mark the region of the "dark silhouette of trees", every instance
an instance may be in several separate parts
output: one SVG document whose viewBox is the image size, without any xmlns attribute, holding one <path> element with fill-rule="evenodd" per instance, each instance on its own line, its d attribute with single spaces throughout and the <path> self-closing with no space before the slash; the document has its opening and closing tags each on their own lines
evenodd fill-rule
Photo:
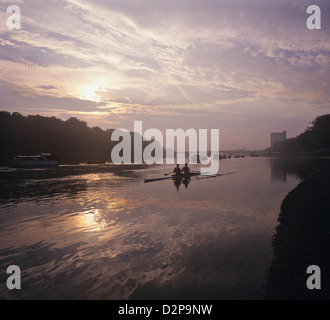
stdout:
<svg viewBox="0 0 330 320">
<path fill-rule="evenodd" d="M 7 164 L 16 155 L 32 155 L 44 152 L 51 153 L 57 156 L 62 163 L 101 162 L 111 161 L 111 149 L 119 142 L 111 142 L 111 135 L 114 130 L 103 130 L 98 127 L 89 128 L 87 123 L 76 118 L 71 118 L 65 121 L 52 117 L 46 117 L 38 115 L 34 115 L 24 116 L 17 112 L 11 113 L 4 111 L 0 111 L 0 164 Z M 148 144 L 149 143 L 144 143 L 144 147 Z"/>
<path fill-rule="evenodd" d="M 314 152 L 320 150 L 325 150 L 330 149 L 330 114 L 318 116 L 305 131 L 305 132 L 294 138 L 289 139 L 285 141 L 275 144 L 274 149 L 275 152 L 289 153 L 302 152 Z"/>
</svg>

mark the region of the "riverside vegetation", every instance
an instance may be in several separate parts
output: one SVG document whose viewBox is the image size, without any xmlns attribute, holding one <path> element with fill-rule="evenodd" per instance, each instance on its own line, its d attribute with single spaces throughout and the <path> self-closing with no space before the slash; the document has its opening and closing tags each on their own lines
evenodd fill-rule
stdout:
<svg viewBox="0 0 330 320">
<path fill-rule="evenodd" d="M 111 162 L 111 151 L 118 142 L 111 142 L 111 136 L 114 131 L 113 129 L 104 130 L 98 127 L 88 127 L 87 122 L 85 122 L 73 117 L 65 121 L 54 117 L 46 117 L 38 115 L 32 115 L 24 116 L 17 112 L 11 113 L 4 111 L 0 111 L 0 165 L 8 165 L 15 155 L 29 155 L 38 154 L 44 152 L 55 154 L 59 159 L 61 163 L 100 162 Z M 143 142 L 144 149 L 150 142 Z M 131 132 L 132 140 L 134 142 L 134 134 Z"/>
</svg>

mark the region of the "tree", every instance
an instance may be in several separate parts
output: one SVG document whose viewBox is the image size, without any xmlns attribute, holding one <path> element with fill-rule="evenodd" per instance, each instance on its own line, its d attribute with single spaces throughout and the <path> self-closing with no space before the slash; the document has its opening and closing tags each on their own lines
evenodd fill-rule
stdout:
<svg viewBox="0 0 330 320">
<path fill-rule="evenodd" d="M 313 152 L 317 150 L 324 149 L 330 149 L 330 114 L 325 114 L 327 115 L 318 116 L 305 131 L 305 132 L 294 138 L 278 143 L 274 147 L 274 151 L 279 152 L 287 153 L 302 152 Z"/>
</svg>

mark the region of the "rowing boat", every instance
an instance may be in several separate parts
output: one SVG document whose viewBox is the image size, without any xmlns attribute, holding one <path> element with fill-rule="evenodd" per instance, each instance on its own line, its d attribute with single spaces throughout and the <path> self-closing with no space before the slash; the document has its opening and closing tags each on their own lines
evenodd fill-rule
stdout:
<svg viewBox="0 0 330 320">
<path fill-rule="evenodd" d="M 238 172 L 234 172 L 224 173 L 220 174 L 220 173 L 212 175 L 203 175 L 199 172 L 192 172 L 189 174 L 184 174 L 177 176 L 178 175 L 173 175 L 165 177 L 150 179 L 145 179 L 145 183 L 152 182 L 160 181 L 164 180 L 168 180 L 172 179 L 172 180 L 188 178 L 192 177 L 197 176 L 197 180 L 202 180 L 212 178 L 221 177 L 239 173 L 241 171 L 236 171 Z M 198 176 L 202 176 L 203 177 L 198 177 Z"/>
<path fill-rule="evenodd" d="M 191 172 L 193 173 L 177 175 L 173 175 L 165 177 L 158 178 L 146 179 L 143 181 L 146 183 L 160 181 L 167 180 L 186 179 L 194 176 L 198 176 L 201 174 L 198 172 Z"/>
</svg>

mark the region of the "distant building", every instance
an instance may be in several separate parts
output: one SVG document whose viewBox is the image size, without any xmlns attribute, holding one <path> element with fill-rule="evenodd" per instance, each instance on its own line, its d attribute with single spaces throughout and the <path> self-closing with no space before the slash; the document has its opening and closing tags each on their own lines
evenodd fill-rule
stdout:
<svg viewBox="0 0 330 320">
<path fill-rule="evenodd" d="M 287 132 L 285 131 L 281 133 L 271 133 L 271 148 L 275 147 L 274 146 L 277 142 L 281 142 L 287 140 Z"/>
</svg>

